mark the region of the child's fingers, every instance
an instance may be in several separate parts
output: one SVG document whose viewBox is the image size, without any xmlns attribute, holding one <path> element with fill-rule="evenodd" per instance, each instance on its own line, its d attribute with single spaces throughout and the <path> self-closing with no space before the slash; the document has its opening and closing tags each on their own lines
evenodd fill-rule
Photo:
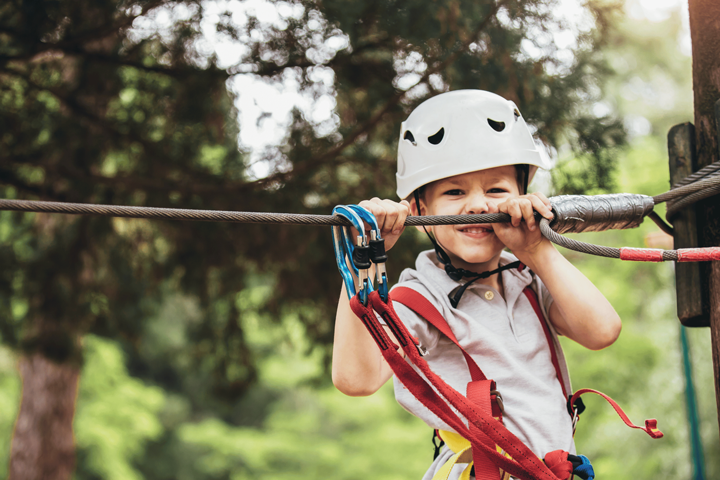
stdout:
<svg viewBox="0 0 720 480">
<path fill-rule="evenodd" d="M 405 220 L 409 212 L 409 208 L 407 204 L 399 204 L 390 200 L 382 200 L 376 197 L 370 200 L 363 201 L 359 205 L 373 213 L 377 221 L 382 236 L 391 233 L 401 233 Z"/>
<path fill-rule="evenodd" d="M 519 204 L 522 214 L 522 218 L 524 219 L 526 224 L 531 231 L 534 231 L 536 227 L 536 221 L 534 216 L 534 212 L 533 203 L 527 199 L 520 199 Z"/>
<path fill-rule="evenodd" d="M 385 222 L 386 212 L 384 207 L 380 203 L 373 201 L 377 199 L 367 200 L 361 201 L 358 205 L 364 208 L 374 215 L 379 227 L 382 231 L 382 226 Z M 369 230 L 369 226 L 366 224 L 366 230 Z"/>
<path fill-rule="evenodd" d="M 396 234 L 400 234 L 404 228 L 405 219 L 409 213 L 409 206 L 406 204 L 399 203 L 389 200 L 382 200 L 382 203 L 388 213 L 386 215 L 384 224 L 381 230 L 383 235 L 389 233 Z"/>
<path fill-rule="evenodd" d="M 405 222 L 407 218 L 411 213 L 411 208 L 409 202 L 405 200 L 402 200 L 399 205 L 400 213 L 397 219 L 393 232 L 399 234 L 404 230 L 405 226 Z"/>
<path fill-rule="evenodd" d="M 550 201 L 544 194 L 538 192 L 533 194 L 527 195 L 527 198 L 533 203 L 533 208 L 541 214 L 541 215 L 549 220 L 553 220 L 554 216 L 551 209 L 552 205 Z"/>
<path fill-rule="evenodd" d="M 515 227 L 519 226 L 521 221 L 523 217 L 523 213 L 521 208 L 519 199 L 512 199 L 505 202 L 499 206 L 500 210 L 507 214 L 511 216 L 511 224 Z"/>
</svg>

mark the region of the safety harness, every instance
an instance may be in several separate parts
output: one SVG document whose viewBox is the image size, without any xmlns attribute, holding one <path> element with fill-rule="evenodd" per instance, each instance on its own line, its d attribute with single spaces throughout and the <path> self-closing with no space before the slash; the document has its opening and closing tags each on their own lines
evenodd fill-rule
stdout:
<svg viewBox="0 0 720 480">
<path fill-rule="evenodd" d="M 437 432 L 455 454 L 437 473 L 433 480 L 447 479 L 455 463 L 468 463 L 460 479 L 469 479 L 473 470 L 477 480 L 506 480 L 510 475 L 522 479 L 545 480 L 567 480 L 573 473 L 588 479 L 593 479 L 592 468 L 585 457 L 571 455 L 561 450 L 549 452 L 542 461 L 502 423 L 503 407 L 502 398 L 494 381 L 487 378 L 473 359 L 460 345 L 445 319 L 429 301 L 419 293 L 407 287 L 395 287 L 387 298 L 378 291 L 372 291 L 367 286 L 369 275 L 359 272 L 358 277 L 365 279 L 356 295 L 354 284 L 346 285 L 353 313 L 361 320 L 399 381 L 429 410 L 454 430 Z M 465 396 L 458 392 L 432 371 L 424 357 L 427 353 L 418 340 L 412 336 L 398 316 L 388 298 L 401 303 L 429 322 L 458 346 L 466 360 L 471 376 Z M 595 393 L 606 399 L 628 426 L 645 431 L 652 438 L 662 438 L 655 419 L 646 420 L 644 427 L 633 425 L 617 403 L 602 393 L 589 389 L 581 389 L 569 397 L 568 409 L 575 425 L 582 409 L 580 396 L 586 393 Z M 534 291 L 528 287 L 523 291 L 543 327 L 550 349 L 551 359 L 564 394 L 568 398 L 553 338 Z M 341 240 L 348 232 L 341 235 L 335 230 L 334 235 L 338 265 L 345 278 L 352 253 L 341 248 L 351 244 Z M 376 224 L 371 224 L 374 240 L 382 242 Z M 358 229 L 361 234 L 357 243 L 367 245 L 367 237 L 362 229 Z M 378 317 L 387 325 L 398 343 L 393 342 Z M 378 255 L 378 263 L 385 262 L 383 246 L 381 261 Z M 340 209 L 335 214 L 343 215 L 347 210 Z M 406 358 L 399 352 L 398 345 L 402 348 Z M 359 207 L 351 206 L 355 213 Z M 369 254 L 374 264 L 376 259 Z"/>
</svg>

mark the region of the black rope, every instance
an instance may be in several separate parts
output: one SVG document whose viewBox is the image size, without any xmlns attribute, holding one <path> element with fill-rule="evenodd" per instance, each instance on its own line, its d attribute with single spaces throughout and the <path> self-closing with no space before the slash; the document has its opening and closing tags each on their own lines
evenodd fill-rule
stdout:
<svg viewBox="0 0 720 480">
<path fill-rule="evenodd" d="M 674 235 L 674 228 L 670 225 L 669 225 L 664 221 L 662 219 L 656 212 L 652 211 L 647 215 L 662 231 L 669 235 Z"/>
</svg>

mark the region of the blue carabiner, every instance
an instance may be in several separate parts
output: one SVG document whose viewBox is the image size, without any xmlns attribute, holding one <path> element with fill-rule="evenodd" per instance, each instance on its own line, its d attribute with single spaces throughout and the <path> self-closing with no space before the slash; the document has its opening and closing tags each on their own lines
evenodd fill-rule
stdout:
<svg viewBox="0 0 720 480">
<path fill-rule="evenodd" d="M 334 250 L 337 264 L 340 273 L 343 278 L 348 296 L 351 298 L 355 295 L 355 289 L 357 281 L 357 271 L 352 262 L 348 260 L 347 252 L 352 250 L 352 244 L 348 244 L 348 236 L 346 233 L 346 227 L 334 226 L 332 228 Z M 351 221 L 356 228 L 362 225 L 362 220 L 353 212 L 346 209 L 342 206 L 338 206 L 333 209 L 333 214 Z"/>
<path fill-rule="evenodd" d="M 375 286 L 383 301 L 387 303 L 389 294 L 386 265 L 385 264 L 387 258 L 385 253 L 384 242 L 375 216 L 370 212 L 364 208 L 357 205 L 349 205 L 348 207 L 354 210 L 371 227 L 369 244 L 370 250 L 370 259 L 376 266 L 376 282 Z"/>
<path fill-rule="evenodd" d="M 356 205 L 347 205 L 346 207 L 351 209 L 353 211 L 365 221 L 370 227 L 372 231 L 376 231 L 379 236 L 379 232 L 380 233 L 378 224 L 376 219 L 374 215 L 369 211 L 363 207 Z"/>
<path fill-rule="evenodd" d="M 334 248 L 337 265 L 345 284 L 348 297 L 352 298 L 356 293 L 356 284 L 359 289 L 358 294 L 362 302 L 366 305 L 369 292 L 372 291 L 372 284 L 369 280 L 368 275 L 369 261 L 362 261 L 366 253 L 368 243 L 362 218 L 356 213 L 355 209 L 348 206 L 339 205 L 333 210 L 333 214 L 348 219 L 358 231 L 360 235 L 357 240 L 357 245 L 353 244 L 347 227 L 332 226 Z M 361 264 L 359 269 L 356 264 L 359 260 Z"/>
</svg>

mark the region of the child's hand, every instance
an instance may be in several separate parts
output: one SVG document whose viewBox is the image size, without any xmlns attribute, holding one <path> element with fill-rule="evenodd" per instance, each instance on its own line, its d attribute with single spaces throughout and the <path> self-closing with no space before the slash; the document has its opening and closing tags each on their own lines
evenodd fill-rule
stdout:
<svg viewBox="0 0 720 480">
<path fill-rule="evenodd" d="M 370 211 L 375 216 L 380 229 L 380 233 L 385 242 L 385 250 L 390 250 L 402 233 L 404 229 L 405 218 L 410 214 L 410 206 L 408 202 L 404 200 L 399 203 L 387 199 L 383 200 L 376 197 L 370 200 L 366 200 L 359 203 L 360 206 Z M 369 231 L 369 226 L 365 228 Z"/>
<path fill-rule="evenodd" d="M 540 244 L 545 240 L 540 231 L 533 211 L 538 211 L 541 215 L 549 220 L 553 218 L 550 201 L 540 192 L 509 199 L 497 205 L 497 211 L 511 215 L 511 223 L 493 223 L 493 229 L 500 240 L 522 261 L 526 253 L 532 255 Z"/>
</svg>

